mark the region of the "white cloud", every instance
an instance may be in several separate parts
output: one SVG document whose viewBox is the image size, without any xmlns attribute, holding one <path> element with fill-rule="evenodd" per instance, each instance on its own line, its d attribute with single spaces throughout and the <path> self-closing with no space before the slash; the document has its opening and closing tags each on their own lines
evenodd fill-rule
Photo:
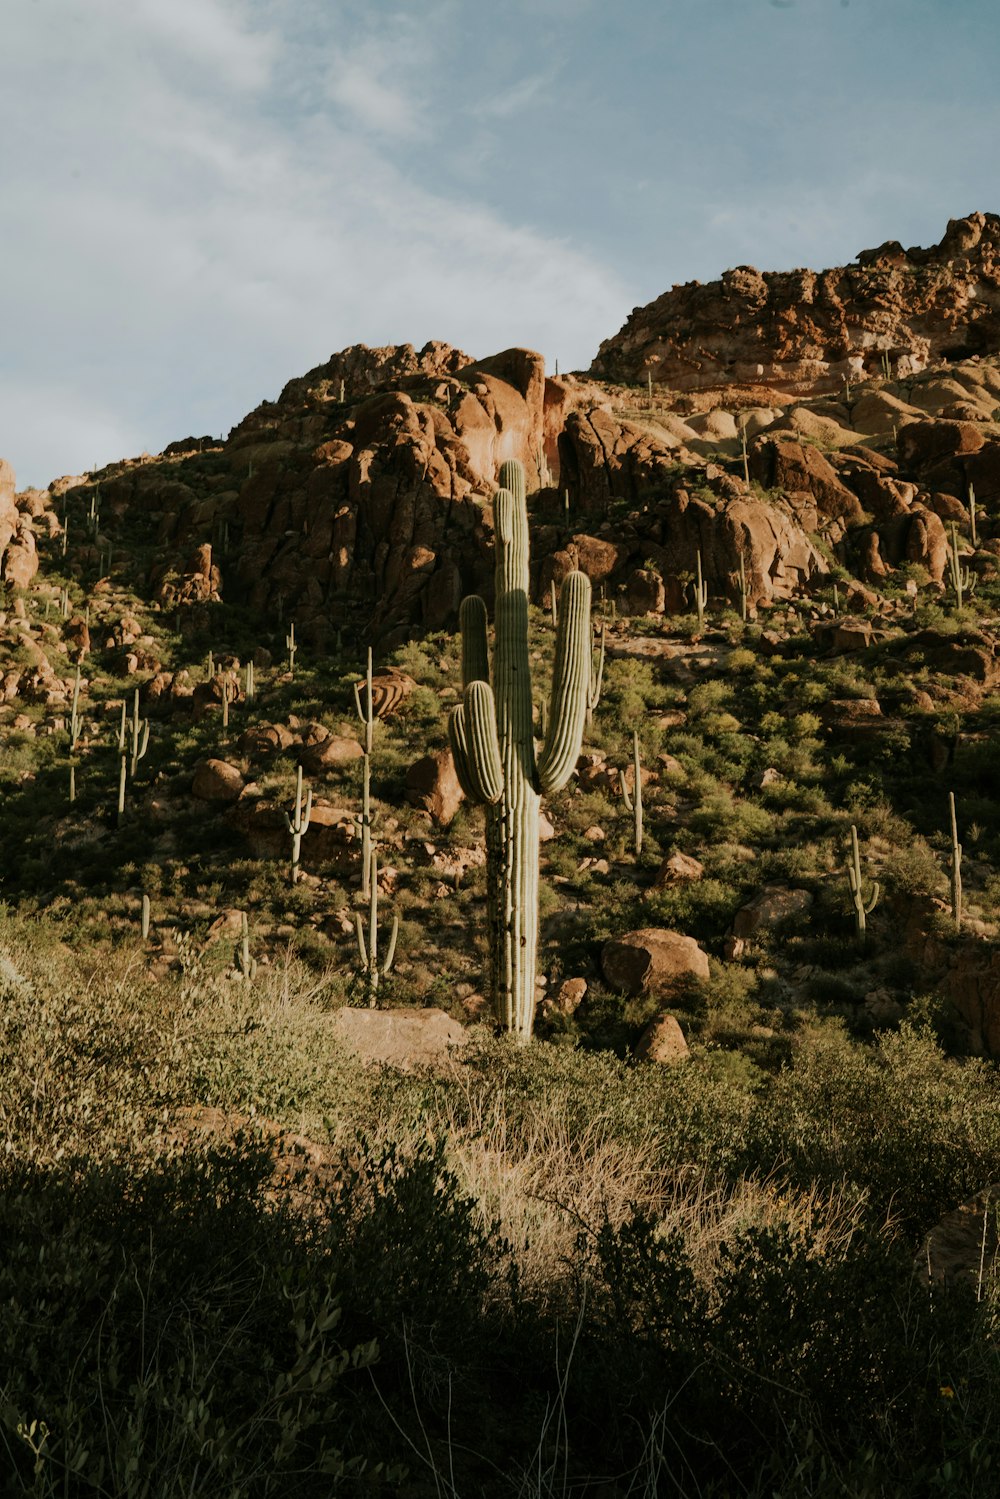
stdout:
<svg viewBox="0 0 1000 1499">
<path fill-rule="evenodd" d="M 321 105 L 330 49 L 281 29 L 284 9 L 207 0 L 51 0 L 6 23 L 10 67 L 0 119 L 10 149 L 0 167 L 8 224 L 0 291 L 0 450 L 31 484 L 195 431 L 221 431 L 290 378 L 347 343 L 449 340 L 479 355 L 516 343 L 534 345 L 567 367 L 584 362 L 627 310 L 621 285 L 605 268 L 565 243 L 508 223 L 476 201 L 449 198 L 395 157 L 399 138 L 418 141 L 429 128 L 419 76 L 429 68 L 430 43 L 405 26 L 388 28 L 383 52 L 370 34 L 335 51 L 355 68 L 336 74 L 342 113 Z M 44 78 L 45 108 L 34 102 Z"/>
</svg>

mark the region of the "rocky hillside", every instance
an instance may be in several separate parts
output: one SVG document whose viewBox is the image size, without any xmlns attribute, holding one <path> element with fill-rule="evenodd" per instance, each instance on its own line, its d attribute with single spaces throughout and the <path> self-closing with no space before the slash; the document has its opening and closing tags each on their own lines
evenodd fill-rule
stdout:
<svg viewBox="0 0 1000 1499">
<path fill-rule="evenodd" d="M 824 271 L 760 272 L 746 265 L 728 271 L 718 281 L 677 285 L 643 308 L 636 308 L 622 329 L 602 344 L 590 372 L 599 379 L 645 384 L 650 374 L 656 383 L 681 392 L 734 382 L 756 382 L 790 394 L 840 389 L 844 383 L 882 372 L 905 379 L 935 363 L 995 352 L 1000 342 L 1000 216 L 976 213 L 950 222 L 939 245 L 905 249 L 896 240 L 860 253 L 853 264 Z"/>
</svg>

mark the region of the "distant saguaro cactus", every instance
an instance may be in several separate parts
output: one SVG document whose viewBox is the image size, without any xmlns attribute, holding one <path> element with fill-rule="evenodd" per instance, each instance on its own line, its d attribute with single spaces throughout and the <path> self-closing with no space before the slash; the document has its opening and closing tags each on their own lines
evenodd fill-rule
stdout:
<svg viewBox="0 0 1000 1499">
<path fill-rule="evenodd" d="M 588 701 L 593 689 L 589 578 L 579 570 L 569 573 L 561 587 L 551 698 L 543 747 L 536 757 L 528 640 L 528 526 L 524 472 L 519 462 L 502 465 L 494 501 L 496 564 L 494 645 L 491 687 L 486 605 L 477 595 L 466 598 L 461 606 L 463 703 L 452 711 L 448 730 L 459 780 L 468 798 L 486 808 L 487 848 L 487 901 L 492 995 L 498 1022 L 522 1041 L 530 1039 L 534 1022 L 538 924 L 539 822 L 541 793 L 558 791 L 567 783 L 579 756 Z"/>
</svg>

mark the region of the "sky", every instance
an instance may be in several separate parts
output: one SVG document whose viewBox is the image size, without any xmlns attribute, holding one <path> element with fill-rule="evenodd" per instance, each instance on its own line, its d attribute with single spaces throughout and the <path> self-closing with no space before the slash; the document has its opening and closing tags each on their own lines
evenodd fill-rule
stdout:
<svg viewBox="0 0 1000 1499">
<path fill-rule="evenodd" d="M 711 279 L 738 263 L 769 270 L 840 265 L 889 238 L 923 246 L 939 240 L 950 217 L 1000 209 L 1000 7 L 991 0 L 461 0 L 4 0 L 0 8 L 0 204 L 0 453 L 14 465 L 21 488 L 147 451 L 189 434 L 224 434 L 264 398 L 344 346 L 446 340 L 478 358 L 516 344 L 537 349 L 563 370 L 585 367 L 633 309 L 680 282 Z"/>
</svg>

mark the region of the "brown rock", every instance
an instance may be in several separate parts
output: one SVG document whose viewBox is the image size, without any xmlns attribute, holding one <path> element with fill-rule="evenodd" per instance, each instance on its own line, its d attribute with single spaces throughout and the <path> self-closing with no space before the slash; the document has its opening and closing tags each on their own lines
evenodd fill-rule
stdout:
<svg viewBox="0 0 1000 1499">
<path fill-rule="evenodd" d="M 665 1065 L 675 1065 L 688 1059 L 690 1054 L 689 1047 L 680 1025 L 673 1015 L 666 1014 L 658 1017 L 646 1027 L 635 1048 L 634 1054 L 637 1060 L 644 1060 Z"/>
<path fill-rule="evenodd" d="M 207 801 L 232 802 L 237 801 L 244 787 L 245 782 L 238 768 L 220 759 L 211 758 L 197 765 L 192 785 L 192 793 L 196 798 Z"/>
<path fill-rule="evenodd" d="M 451 751 L 447 749 L 423 756 L 410 767 L 406 776 L 406 795 L 409 803 L 429 813 L 433 822 L 446 827 L 453 819 L 464 797 L 455 769 Z"/>
<path fill-rule="evenodd" d="M 363 746 L 356 739 L 328 734 L 326 738 L 304 746 L 297 757 L 308 775 L 317 775 L 327 770 L 348 764 L 364 756 Z"/>
<path fill-rule="evenodd" d="M 406 1009 L 377 1010 L 344 1008 L 334 1014 L 331 1024 L 332 1034 L 365 1065 L 386 1065 L 405 1072 L 419 1066 L 438 1067 L 451 1064 L 455 1051 L 466 1044 L 468 1036 L 462 1025 L 439 1009 L 429 1008 L 420 1010 Z"/>
<path fill-rule="evenodd" d="M 733 934 L 739 938 L 752 938 L 762 930 L 768 930 L 812 907 L 814 897 L 810 891 L 779 886 L 765 886 L 754 898 L 737 912 L 733 924 Z"/>
<path fill-rule="evenodd" d="M 650 371 L 655 382 L 673 390 L 695 391 L 732 382 L 796 392 L 842 391 L 844 375 L 854 380 L 879 372 L 884 350 L 891 350 L 892 375 L 904 380 L 934 361 L 995 350 L 1000 343 L 1000 317 L 995 300 L 1000 252 L 1000 217 L 977 212 L 950 224 L 940 243 L 927 249 L 890 242 L 859 254 L 855 264 L 820 272 L 801 270 L 763 274 L 746 265 L 728 271 L 717 281 L 676 286 L 646 306 L 635 309 L 620 332 L 603 343 L 589 373 L 600 379 L 641 385 Z M 863 411 L 854 424 L 866 431 L 880 430 Z"/>
<path fill-rule="evenodd" d="M 555 988 L 552 993 L 547 995 L 543 1003 L 543 1010 L 547 1013 L 554 1013 L 569 1017 L 576 1013 L 586 995 L 588 987 L 586 979 L 579 977 L 562 980 Z"/>
<path fill-rule="evenodd" d="M 632 995 L 668 993 L 680 980 L 693 979 L 707 980 L 709 976 L 708 957 L 693 939 L 668 929 L 647 928 L 635 931 L 605 943 L 601 956 L 602 967 L 606 980 L 614 988 Z"/>
<path fill-rule="evenodd" d="M 241 736 L 239 742 L 241 753 L 251 760 L 263 758 L 288 748 L 295 741 L 292 733 L 285 725 L 264 722 L 248 727 Z"/>
<path fill-rule="evenodd" d="M 704 874 L 704 865 L 694 857 L 678 852 L 674 852 L 662 861 L 654 881 L 655 887 L 662 887 L 689 882 L 701 879 Z"/>
</svg>

